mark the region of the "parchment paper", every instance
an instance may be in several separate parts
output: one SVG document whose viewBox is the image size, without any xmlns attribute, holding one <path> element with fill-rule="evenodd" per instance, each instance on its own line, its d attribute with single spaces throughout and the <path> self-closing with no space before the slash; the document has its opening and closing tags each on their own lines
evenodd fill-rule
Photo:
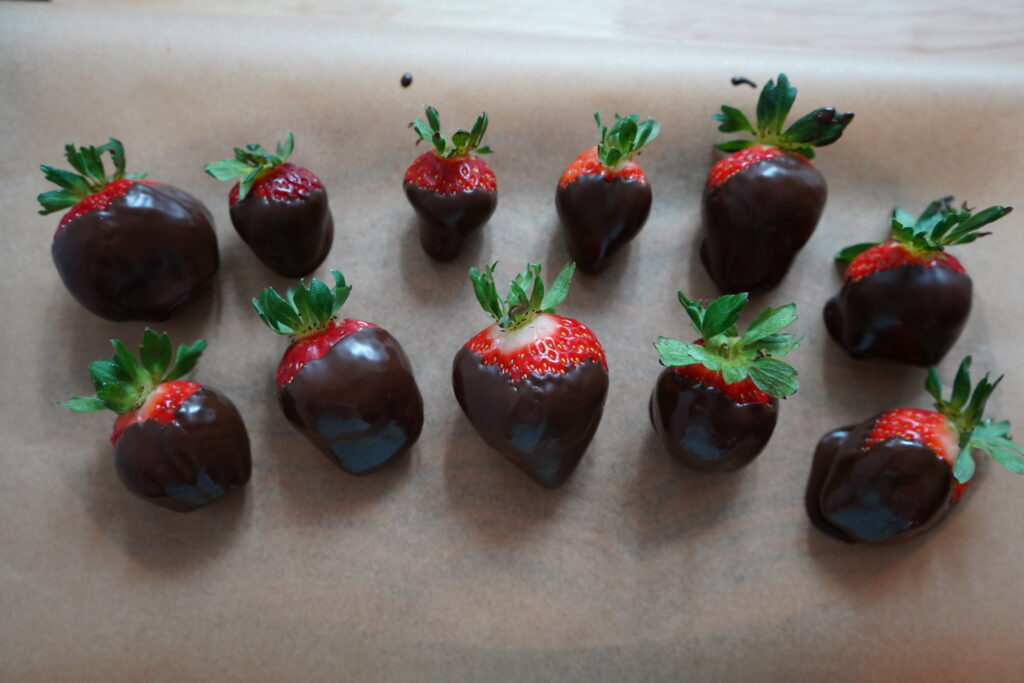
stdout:
<svg viewBox="0 0 1024 683">
<path fill-rule="evenodd" d="M 960 509 L 941 529 L 915 542 L 890 548 L 847 547 L 811 529 L 801 503 L 813 447 L 824 432 L 898 405 L 928 406 L 921 370 L 847 359 L 825 335 L 820 309 L 839 284 L 830 256 L 839 246 L 885 236 L 892 205 L 919 211 L 930 199 L 953 193 L 976 206 L 1022 202 L 1024 131 L 1019 123 L 1024 77 L 1018 67 L 805 52 L 690 51 L 678 45 L 522 39 L 500 35 L 416 32 L 324 19 L 201 17 L 156 12 L 72 10 L 0 3 L 0 195 L 6 242 L 0 272 L 5 298 L 0 385 L 5 393 L 0 511 L 0 671 L 4 678 L 122 680 L 232 679 L 405 680 L 1019 680 L 1024 663 L 1020 642 L 1024 482 L 986 463 Z M 145 324 L 102 322 L 76 305 L 58 280 L 48 250 L 58 216 L 36 216 L 35 194 L 47 189 L 37 164 L 61 164 L 64 143 L 99 144 L 111 135 L 125 142 L 130 169 L 186 189 L 208 203 L 217 221 L 223 264 L 213 290 L 164 326 L 177 344 L 203 336 L 210 343 L 194 378 L 226 392 L 240 408 L 252 437 L 254 473 L 245 493 L 185 516 L 134 499 L 115 478 L 108 438 L 112 415 L 71 415 L 54 402 L 90 391 L 86 363 L 109 355 L 112 336 L 136 345 Z M 842 140 L 818 156 L 831 191 L 824 219 L 783 286 L 749 307 L 797 301 L 804 347 L 792 356 L 803 386 L 783 407 L 774 439 L 754 464 L 736 475 L 698 476 L 670 461 L 648 425 L 647 400 L 659 370 L 653 339 L 691 334 L 674 292 L 716 295 L 695 254 L 700 191 L 719 134 L 709 116 L 723 101 L 752 111 L 756 92 L 728 85 L 736 73 L 762 82 L 784 69 L 800 89 L 796 113 L 829 104 L 858 114 Z M 498 259 L 503 282 L 530 261 L 542 262 L 550 278 L 567 259 L 554 208 L 554 185 L 566 164 L 595 141 L 594 110 L 656 116 L 665 129 L 641 158 L 656 195 L 650 221 L 633 245 L 598 279 L 580 275 L 560 312 L 588 323 L 606 347 L 612 381 L 604 421 L 574 477 L 557 492 L 539 489 L 480 441 L 457 407 L 450 386 L 450 362 L 457 348 L 488 323 L 470 289 L 466 268 Z M 355 287 L 343 313 L 377 322 L 395 334 L 411 358 L 427 404 L 425 432 L 405 463 L 367 478 L 352 478 L 332 466 L 287 424 L 276 405 L 272 376 L 287 341 L 265 330 L 247 303 L 263 286 L 289 284 L 263 267 L 232 230 L 227 213 L 227 187 L 204 175 L 201 167 L 247 142 L 275 143 L 289 127 L 297 133 L 294 160 L 318 173 L 329 193 L 338 235 L 319 276 L 339 267 Z M 497 213 L 454 264 L 438 265 L 421 253 L 401 174 L 419 149 L 406 125 L 427 102 L 441 109 L 445 129 L 468 125 L 485 108 L 500 195 Z M 976 368 L 1008 373 L 990 404 L 991 415 L 1024 421 L 1018 255 L 1024 247 L 1020 212 L 996 224 L 993 236 L 956 251 L 975 279 L 975 301 L 969 327 L 941 368 L 948 380 L 963 354 L 974 354 Z M 398 85 L 406 70 L 415 76 L 410 89 Z"/>
</svg>

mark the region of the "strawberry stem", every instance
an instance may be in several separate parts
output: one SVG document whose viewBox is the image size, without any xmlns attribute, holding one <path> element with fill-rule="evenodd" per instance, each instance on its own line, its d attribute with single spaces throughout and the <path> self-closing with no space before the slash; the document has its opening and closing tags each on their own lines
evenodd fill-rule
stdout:
<svg viewBox="0 0 1024 683">
<path fill-rule="evenodd" d="M 613 169 L 631 160 L 644 147 L 655 139 L 660 132 L 660 125 L 652 117 L 640 122 L 637 114 L 622 117 L 616 113 L 614 123 L 610 128 L 602 124 L 600 113 L 595 111 L 594 115 L 601 138 L 597 148 L 598 158 L 606 168 Z"/>
<path fill-rule="evenodd" d="M 37 199 L 43 208 L 39 212 L 42 216 L 71 207 L 91 195 L 102 191 L 109 183 L 126 178 L 131 179 L 140 179 L 145 177 L 145 173 L 125 174 L 125 155 L 122 143 L 117 139 L 109 138 L 107 144 L 77 148 L 74 144 L 66 144 L 65 149 L 65 157 L 78 174 L 46 165 L 39 166 L 47 180 L 58 185 L 61 189 L 49 191 L 38 195 Z M 114 172 L 107 176 L 101 156 L 108 152 L 114 165 Z"/>
<path fill-rule="evenodd" d="M 331 269 L 331 273 L 335 280 L 335 286 L 332 290 L 328 285 L 313 277 L 307 286 L 303 279 L 298 280 L 297 287 L 290 288 L 283 297 L 271 287 L 262 290 L 258 297 L 250 301 L 262 321 L 272 330 L 277 333 L 301 338 L 325 330 L 340 308 L 346 301 L 353 287 L 347 285 L 344 276 L 340 271 Z"/>
<path fill-rule="evenodd" d="M 233 158 L 207 164 L 204 169 L 207 174 L 218 180 L 227 181 L 240 178 L 238 199 L 243 200 L 248 195 L 257 179 L 264 173 L 275 168 L 285 162 L 294 149 L 294 133 L 289 130 L 285 141 L 278 143 L 274 154 L 269 153 L 258 144 L 248 144 L 245 149 L 234 147 L 235 158 Z"/>
<path fill-rule="evenodd" d="M 487 129 L 489 119 L 486 111 L 481 112 L 470 132 L 460 128 L 448 139 L 441 132 L 440 114 L 434 107 L 426 104 L 425 109 L 426 121 L 419 118 L 414 119 L 409 125 L 420 136 L 417 142 L 426 141 L 433 145 L 438 156 L 445 159 L 452 159 L 466 156 L 473 152 L 480 154 L 492 153 L 491 147 L 485 146 L 480 146 L 483 136 Z"/>
<path fill-rule="evenodd" d="M 567 296 L 575 269 L 575 263 L 571 262 L 564 267 L 547 291 L 541 278 L 541 266 L 537 264 L 530 264 L 511 281 L 508 295 L 503 299 L 498 293 L 493 276 L 497 261 L 481 271 L 472 266 L 469 272 L 475 295 L 484 311 L 497 321 L 500 327 L 507 331 L 517 329 L 529 323 L 540 313 L 553 313 L 555 307 L 561 304 Z"/>
</svg>

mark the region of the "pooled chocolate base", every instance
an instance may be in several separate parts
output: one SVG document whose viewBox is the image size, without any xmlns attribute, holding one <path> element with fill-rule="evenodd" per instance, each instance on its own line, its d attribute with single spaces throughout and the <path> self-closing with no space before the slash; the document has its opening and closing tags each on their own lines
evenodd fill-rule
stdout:
<svg viewBox="0 0 1024 683">
<path fill-rule="evenodd" d="M 383 467 L 408 451 L 419 437 L 423 423 L 423 402 L 408 359 L 398 341 L 382 328 L 370 326 L 342 338 L 321 358 L 305 364 L 289 382 L 278 390 L 279 402 L 286 418 L 336 465 L 353 475 L 368 474 Z"/>
<path fill-rule="evenodd" d="M 653 426 L 670 454 L 687 468 L 708 472 L 725 472 L 737 470 L 749 464 L 764 448 L 774 431 L 778 414 L 778 401 L 773 398 L 770 404 L 755 403 L 739 404 L 718 390 L 683 378 L 673 368 L 665 367 L 660 374 L 651 397 L 650 414 Z"/>
<path fill-rule="evenodd" d="M 556 207 L 565 232 L 567 246 L 572 259 L 583 272 L 594 274 L 604 269 L 612 256 L 639 233 L 648 217 L 652 202 L 652 193 L 649 183 L 619 178 L 608 180 L 598 175 L 581 176 L 564 186 L 559 186 L 556 192 Z"/>
<path fill-rule="evenodd" d="M 52 257 L 65 287 L 81 305 L 96 315 L 115 321 L 133 320 L 160 321 L 167 319 L 196 295 L 214 276 L 219 266 L 217 243 L 211 216 L 203 204 L 187 193 L 170 185 L 134 183 L 125 195 L 116 198 L 105 208 L 92 211 L 71 220 L 58 234 L 52 245 Z"/>
<path fill-rule="evenodd" d="M 425 189 L 406 181 L 404 188 L 408 199 L 420 217 L 420 239 L 423 250 L 433 259 L 443 262 L 451 261 L 457 257 L 467 237 L 474 231 L 486 223 L 496 208 L 497 193 L 480 188 L 447 195 Z"/>
<path fill-rule="evenodd" d="M 701 247 L 701 259 L 709 275 L 719 289 L 726 293 L 761 292 L 775 288 L 787 273 L 796 255 L 813 233 L 826 203 L 827 189 L 823 176 L 817 169 L 790 156 L 780 156 L 757 163 L 735 174 L 714 188 L 705 187 L 702 204 L 704 238 Z"/>
<path fill-rule="evenodd" d="M 481 364 L 479 355 L 463 346 L 456 355 L 453 364 L 453 387 L 457 400 L 471 423 L 486 443 L 497 450 L 534 481 L 547 488 L 556 488 L 565 482 L 575 469 L 598 428 L 608 388 L 608 376 L 601 364 L 588 360 L 562 374 L 529 375 L 513 384 L 496 366 Z"/>
<path fill-rule="evenodd" d="M 864 447 L 879 416 L 857 425 L 833 431 L 822 438 L 815 452 L 805 496 L 805 504 L 809 518 L 815 527 L 836 539 L 851 543 L 885 543 L 906 540 L 930 529 L 942 519 L 950 508 L 954 480 L 950 467 L 931 450 L 919 442 L 892 438 Z"/>
<path fill-rule="evenodd" d="M 972 299 L 972 282 L 969 276 L 941 267 L 926 268 L 918 265 L 909 265 L 872 273 L 858 280 L 844 284 L 838 295 L 829 300 L 824 309 L 825 324 L 833 339 L 851 356 L 857 358 L 876 358 L 922 366 L 934 365 L 940 362 L 958 338 L 969 316 Z"/>
<path fill-rule="evenodd" d="M 282 276 L 295 278 L 310 274 L 325 259 L 333 244 L 334 228 L 326 191 L 322 188 L 315 188 L 305 198 L 289 201 L 272 200 L 253 193 L 230 206 L 230 217 L 237 232 L 264 264 Z"/>
<path fill-rule="evenodd" d="M 116 443 L 114 460 L 117 473 L 128 490 L 148 502 L 179 512 L 187 512 L 204 506 L 248 482 L 251 471 L 251 460 L 248 434 L 241 417 L 232 402 L 220 392 L 203 386 L 181 404 L 172 423 L 162 423 L 151 420 L 129 426 Z"/>
</svg>

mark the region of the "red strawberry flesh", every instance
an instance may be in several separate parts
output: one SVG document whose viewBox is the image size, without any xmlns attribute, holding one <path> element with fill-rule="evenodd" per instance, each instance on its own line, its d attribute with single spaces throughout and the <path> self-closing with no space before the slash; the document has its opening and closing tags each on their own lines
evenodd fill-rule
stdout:
<svg viewBox="0 0 1024 683">
<path fill-rule="evenodd" d="M 168 423 L 174 421 L 178 410 L 184 401 L 194 394 L 202 387 L 199 383 L 183 380 L 176 380 L 162 383 L 148 396 L 142 406 L 131 412 L 119 416 L 115 421 L 111 441 L 115 445 L 126 429 L 133 424 L 154 420 L 161 423 Z"/>
<path fill-rule="evenodd" d="M 260 174 L 254 183 L 251 193 L 264 198 L 279 201 L 293 201 L 305 198 L 314 190 L 323 187 L 320 179 L 307 169 L 293 164 L 285 162 Z M 234 205 L 238 200 L 239 186 L 237 182 L 229 193 L 229 204 Z"/>
<path fill-rule="evenodd" d="M 503 331 L 496 323 L 484 329 L 465 345 L 479 356 L 483 365 L 496 365 L 513 383 L 531 374 L 542 375 L 552 373 L 564 374 L 566 370 L 590 360 L 600 363 L 607 370 L 605 355 L 597 339 L 586 326 L 575 320 L 548 313 L 541 313 L 532 321 L 515 330 Z"/>
<path fill-rule="evenodd" d="M 484 160 L 474 155 L 468 155 L 446 159 L 441 158 L 433 151 L 429 151 L 416 158 L 406 171 L 404 181 L 424 189 L 447 195 L 478 189 L 496 191 L 496 179 L 493 172 Z"/>
<path fill-rule="evenodd" d="M 342 320 L 331 320 L 326 329 L 298 339 L 290 345 L 284 354 L 279 364 L 277 372 L 277 386 L 282 387 L 287 384 L 304 365 L 325 356 L 335 344 L 348 335 L 360 330 L 378 326 L 372 323 L 360 320 L 347 318 Z"/>
<path fill-rule="evenodd" d="M 854 282 L 870 274 L 908 265 L 915 265 L 927 268 L 943 267 L 959 274 L 967 274 L 962 264 L 953 256 L 943 251 L 925 251 L 917 252 L 896 241 L 890 241 L 872 247 L 858 255 L 848 265 L 844 275 L 844 282 Z"/>
<path fill-rule="evenodd" d="M 708 189 L 716 187 L 722 184 L 732 176 L 739 172 L 756 164 L 779 156 L 790 156 L 810 166 L 811 164 L 804 156 L 791 152 L 787 153 L 777 147 L 766 145 L 754 145 L 735 152 L 715 163 L 709 173 L 708 180 Z"/>
<path fill-rule="evenodd" d="M 564 171 L 559 182 L 560 187 L 564 187 L 580 176 L 602 176 L 608 181 L 618 178 L 646 183 L 647 179 L 642 169 L 636 161 L 630 160 L 620 164 L 614 168 L 610 168 L 603 164 L 599 159 L 596 145 L 578 156 Z"/>
<path fill-rule="evenodd" d="M 948 464 L 952 471 L 959 453 L 959 435 L 956 429 L 946 417 L 936 411 L 908 408 L 902 408 L 886 412 L 878 418 L 869 437 L 864 445 L 865 449 L 878 442 L 891 438 L 897 438 L 922 443 Z M 967 485 L 954 481 L 952 501 L 958 501 Z"/>
<path fill-rule="evenodd" d="M 54 235 L 55 240 L 63 228 L 72 220 L 93 211 L 107 208 L 113 200 L 126 194 L 133 184 L 138 183 L 153 185 L 159 184 L 153 181 L 123 178 L 110 183 L 101 191 L 90 195 L 83 199 L 73 206 L 62 216 Z"/>
</svg>

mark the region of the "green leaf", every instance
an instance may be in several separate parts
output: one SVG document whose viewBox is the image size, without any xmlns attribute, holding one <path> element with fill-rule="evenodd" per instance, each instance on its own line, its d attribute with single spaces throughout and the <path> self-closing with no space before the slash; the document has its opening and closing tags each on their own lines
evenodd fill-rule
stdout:
<svg viewBox="0 0 1024 683">
<path fill-rule="evenodd" d="M 93 381 L 94 387 L 97 391 L 106 384 L 111 383 L 116 383 L 129 382 L 133 379 L 132 375 L 121 370 L 117 364 L 110 360 L 98 360 L 89 364 L 89 371 Z"/>
<path fill-rule="evenodd" d="M 785 362 L 769 357 L 762 357 L 754 360 L 748 369 L 750 378 L 759 389 L 776 398 L 784 398 L 796 392 L 800 386 L 796 370 Z"/>
<path fill-rule="evenodd" d="M 758 132 L 759 136 L 766 134 L 781 133 L 796 97 L 797 89 L 791 86 L 787 77 L 784 73 L 780 73 L 777 81 L 769 80 L 762 89 L 757 106 Z"/>
<path fill-rule="evenodd" d="M 826 107 L 817 109 L 797 120 L 782 134 L 786 147 L 811 146 L 827 146 L 840 138 L 845 128 L 853 119 L 853 113 L 837 114 L 833 107 Z"/>
<path fill-rule="evenodd" d="M 741 150 L 754 145 L 759 144 L 754 140 L 744 140 L 741 139 L 737 140 L 732 140 L 719 143 L 715 145 L 717 149 L 727 152 L 733 152 Z"/>
<path fill-rule="evenodd" d="M 961 484 L 965 483 L 973 477 L 975 470 L 975 463 L 971 454 L 971 448 L 968 447 L 961 450 L 954 464 L 953 471 L 954 478 Z"/>
<path fill-rule="evenodd" d="M 84 198 L 93 192 L 89 183 L 81 176 L 70 172 L 45 165 L 40 166 L 47 180 L 54 183 L 80 198 Z"/>
<path fill-rule="evenodd" d="M 59 189 L 46 192 L 38 195 L 37 199 L 43 208 L 37 213 L 45 215 L 68 208 L 78 203 L 82 198 L 64 189 Z"/>
<path fill-rule="evenodd" d="M 475 150 L 477 154 L 490 154 L 494 151 L 488 146 L 482 146 Z"/>
<path fill-rule="evenodd" d="M 933 365 L 928 368 L 928 375 L 925 386 L 926 390 L 935 400 L 937 405 L 943 401 L 942 394 L 943 390 L 941 382 L 936 369 Z"/>
<path fill-rule="evenodd" d="M 745 364 L 723 364 L 721 369 L 723 381 L 727 384 L 734 384 L 742 381 L 748 377 L 748 366 Z"/>
<path fill-rule="evenodd" d="M 704 326 L 705 307 L 701 302 L 689 299 L 681 290 L 677 292 L 678 300 L 690 318 L 695 329 L 701 334 Z"/>
<path fill-rule="evenodd" d="M 277 143 L 276 151 L 276 155 L 282 162 L 290 156 L 294 148 L 294 134 L 290 129 L 287 133 L 286 141 Z"/>
<path fill-rule="evenodd" d="M 330 271 L 335 280 L 335 287 L 332 299 L 331 315 L 336 314 L 347 300 L 352 290 L 352 286 L 347 285 L 344 275 L 335 268 Z"/>
<path fill-rule="evenodd" d="M 972 387 L 970 376 L 971 356 L 966 356 L 961 363 L 955 377 L 950 403 L 958 411 L 962 409 L 966 404 L 970 396 Z M 933 373 L 937 382 L 938 380 L 937 371 L 933 367 L 929 369 L 929 382 Z M 941 402 L 941 392 L 938 397 Z"/>
<path fill-rule="evenodd" d="M 671 367 L 679 367 L 691 365 L 699 362 L 697 358 L 700 352 L 694 353 L 697 349 L 703 348 L 693 344 L 676 339 L 664 337 L 659 337 L 654 345 L 659 354 L 660 361 L 663 365 Z"/>
<path fill-rule="evenodd" d="M 204 169 L 207 174 L 218 180 L 223 181 L 233 180 L 247 175 L 252 171 L 252 167 L 235 159 L 228 159 L 211 163 L 206 165 Z"/>
<path fill-rule="evenodd" d="M 440 132 L 441 128 L 439 111 L 432 106 L 425 106 L 425 113 L 430 126 L 431 130 L 435 132 Z"/>
<path fill-rule="evenodd" d="M 548 290 L 544 295 L 539 309 L 544 312 L 551 312 L 565 300 L 568 294 L 576 267 L 574 262 L 570 262 L 565 265 Z"/>
<path fill-rule="evenodd" d="M 758 315 L 751 323 L 742 337 L 740 342 L 741 346 L 746 347 L 756 343 L 765 338 L 775 334 L 797 320 L 795 304 L 791 303 L 777 308 L 767 308 Z"/>
<path fill-rule="evenodd" d="M 496 289 L 493 275 L 497 262 L 485 267 L 483 273 L 472 266 L 469 272 L 475 295 L 482 308 L 495 320 L 501 319 L 504 315 L 504 311 Z"/>
<path fill-rule="evenodd" d="M 738 109 L 727 105 L 723 105 L 721 113 L 713 114 L 712 118 L 722 123 L 717 130 L 724 132 L 747 132 L 753 135 L 757 133 L 744 113 Z"/>
<path fill-rule="evenodd" d="M 65 401 L 58 403 L 59 406 L 75 412 L 88 412 L 106 409 L 106 406 L 103 401 L 95 397 L 73 397 Z"/>
<path fill-rule="evenodd" d="M 256 180 L 262 169 L 261 167 L 256 167 L 251 169 L 251 171 L 243 177 L 239 184 L 239 190 L 238 197 L 240 201 L 246 198 L 250 192 Z"/>
<path fill-rule="evenodd" d="M 835 254 L 834 259 L 842 263 L 849 263 L 862 253 L 873 247 L 880 243 L 874 242 L 867 242 L 865 243 L 860 243 L 849 246 L 841 250 Z"/>
<path fill-rule="evenodd" d="M 152 383 L 152 379 L 148 372 L 139 364 L 134 355 L 131 354 L 120 340 L 116 339 L 110 341 L 115 351 L 113 359 L 118 368 L 126 375 L 139 387 L 151 387 Z"/>
<path fill-rule="evenodd" d="M 109 152 L 113 163 L 115 167 L 115 172 L 112 177 L 112 180 L 117 180 L 125 177 L 126 163 L 125 151 L 122 143 L 118 140 L 111 137 L 108 142 L 98 148 L 98 153 Z"/>
<path fill-rule="evenodd" d="M 181 377 L 189 373 L 196 365 L 202 353 L 206 347 L 206 340 L 200 339 L 190 345 L 183 344 L 179 346 L 174 364 L 165 377 L 165 381 L 173 380 Z"/>
<path fill-rule="evenodd" d="M 139 354 L 142 363 L 152 378 L 162 378 L 170 365 L 172 348 L 169 336 L 166 332 L 158 335 L 155 331 L 147 327 L 143 334 L 143 339 Z"/>
<path fill-rule="evenodd" d="M 749 296 L 745 293 L 725 295 L 713 301 L 708 305 L 704 315 L 701 333 L 705 340 L 727 331 L 736 324 L 742 311 L 746 305 Z"/>
<path fill-rule="evenodd" d="M 412 126 L 414 130 L 419 136 L 421 140 L 432 143 L 434 132 L 430 127 L 428 123 L 417 117 L 410 125 Z"/>
</svg>

